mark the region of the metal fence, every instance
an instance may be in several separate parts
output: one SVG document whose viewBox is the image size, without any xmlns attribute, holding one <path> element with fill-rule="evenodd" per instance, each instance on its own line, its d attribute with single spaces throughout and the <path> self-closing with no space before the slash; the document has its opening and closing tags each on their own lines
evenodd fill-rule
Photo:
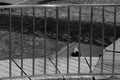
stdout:
<svg viewBox="0 0 120 80">
<path fill-rule="evenodd" d="M 115 40 L 120 37 L 115 37 L 119 35 L 116 35 L 116 32 L 117 34 L 116 29 L 118 26 L 119 22 L 117 22 L 117 14 L 119 11 L 119 9 L 120 5 L 110 4 L 65 4 L 55 4 L 50 5 L 16 5 L 4 6 L 0 6 L 1 12 L 0 14 L 3 16 L 3 12 L 5 16 L 6 15 L 7 15 L 6 19 L 7 25 L 7 31 L 10 33 L 8 34 L 9 38 L 8 53 L 9 55 L 7 60 L 9 60 L 9 75 L 5 77 L 1 77 L 2 79 L 11 78 L 28 78 L 31 80 L 31 77 L 41 77 L 46 75 L 57 76 L 62 76 L 64 79 L 64 76 L 69 75 L 67 76 L 76 75 L 120 75 L 120 73 L 115 73 L 115 52 L 116 54 L 115 47 Z M 36 58 L 35 54 L 36 46 L 35 48 L 36 26 L 36 18 L 42 18 L 43 18 L 44 22 L 43 20 L 44 29 L 43 27 L 44 37 L 44 47 L 43 45 L 44 51 L 43 49 L 44 57 L 43 55 L 44 63 L 44 69 L 42 74 L 35 74 L 35 62 Z M 23 30 L 25 26 L 23 22 L 27 20 L 24 20 L 25 15 L 26 16 L 30 16 L 32 21 L 31 22 L 33 23 L 30 24 L 31 28 L 29 31 L 30 33 L 31 31 L 32 39 L 32 54 L 31 52 L 32 57 L 31 58 L 32 62 L 31 67 L 32 71 L 31 75 L 27 75 L 23 68 L 24 68 L 24 59 L 26 59 L 22 56 L 24 55 L 23 48 L 25 46 L 24 43 L 23 36 L 27 34 L 23 32 L 25 31 Z M 60 27 L 59 21 L 60 19 L 64 20 L 65 20 L 66 26 L 66 32 L 67 38 L 65 42 L 66 42 L 67 49 L 66 63 L 67 61 L 66 73 L 61 73 L 61 72 L 58 67 L 59 62 L 58 61 L 59 56 L 58 55 L 58 45 L 60 33 Z M 105 44 L 105 39 L 109 38 L 105 36 L 106 23 L 107 24 L 111 26 L 110 29 L 112 29 L 112 39 L 111 43 L 113 43 L 113 50 L 110 51 L 113 53 L 112 66 L 111 70 L 113 70 L 109 73 L 104 73 L 103 67 L 104 60 L 102 55 L 104 54 Z M 21 64 L 18 64 L 16 60 L 16 59 L 13 58 L 13 50 L 14 52 L 13 45 L 13 41 L 12 39 L 14 30 L 12 29 L 14 24 L 17 24 L 14 22 L 12 22 L 13 18 L 14 15 L 18 15 L 20 18 L 19 17 L 20 24 L 17 25 L 20 25 L 18 33 L 21 35 L 20 40 L 20 52 L 21 50 L 19 61 L 20 59 Z M 48 25 L 48 15 L 49 17 L 51 16 L 55 19 L 54 26 L 55 24 L 54 31 L 55 36 L 54 40 L 56 40 L 55 53 L 55 62 L 53 62 L 51 58 L 47 56 L 50 53 L 48 52 L 47 51 L 47 41 L 48 35 L 47 37 L 48 31 L 48 26 L 49 26 L 50 28 L 50 24 Z M 94 73 L 92 70 L 92 58 L 93 58 L 92 54 L 93 46 L 95 38 L 94 35 L 99 36 L 99 35 L 96 34 L 100 34 L 100 43 L 101 41 L 100 45 L 102 49 L 101 56 L 101 64 L 100 68 L 102 70 L 98 73 Z M 89 39 L 88 45 L 90 46 L 89 57 L 89 62 L 85 63 L 89 66 L 89 72 L 87 73 L 81 73 L 81 46 L 82 40 L 81 38 L 86 35 L 88 35 Z M 70 60 L 69 62 L 71 52 L 70 51 L 70 46 L 71 42 L 76 42 L 78 43 L 79 55 L 77 56 L 78 60 L 78 68 L 77 66 L 78 70 L 77 73 L 71 73 L 69 72 L 70 68 Z M 78 37 L 73 40 L 71 40 L 71 31 L 73 28 L 71 30 L 71 22 L 77 21 L 78 22 L 77 26 L 79 26 L 77 28 L 75 27 L 78 31 L 76 32 Z M 55 68 L 55 73 L 47 74 L 46 68 L 47 64 L 47 60 L 48 58 Z M 15 67 L 11 65 L 13 64 L 11 63 L 15 63 L 15 65 L 19 68 L 21 72 L 19 73 L 22 75 L 16 76 L 12 75 L 12 69 Z M 98 22 L 99 24 L 100 22 L 100 26 L 99 28 L 101 29 L 100 33 L 94 33 L 94 31 L 98 31 L 97 30 L 94 24 Z M 63 12 L 60 12 L 62 7 L 66 8 L 66 13 L 63 18 L 60 16 Z M 89 23 L 89 26 L 82 31 L 84 27 L 82 24 L 83 21 Z M 42 16 L 38 16 L 36 17 L 36 11 L 39 11 L 43 9 Z M 74 14 L 74 11 L 76 11 L 77 19 L 71 18 Z M 107 12 L 111 14 L 113 15 L 110 18 L 106 16 L 106 14 Z M 94 20 L 95 16 L 99 16 L 99 17 Z M 89 21 L 88 18 L 85 18 L 85 16 L 89 16 Z M 95 10 L 96 10 L 100 11 L 100 15 L 98 11 L 97 13 Z M 108 22 L 105 22 L 107 18 L 108 20 L 109 18 Z M 3 28 L 2 22 L 1 23 L 1 28 L 2 26 Z M 47 10 L 48 8 L 50 9 L 51 7 L 51 10 Z M 1 18 L 1 22 L 2 20 L 4 18 Z M 41 14 L 40 12 L 38 15 Z M 17 10 L 15 9 L 16 7 L 17 9 Z M 84 15 L 82 14 L 85 13 Z M 43 22 L 38 22 L 41 23 Z M 2 28 L 1 29 L 2 32 Z"/>
</svg>

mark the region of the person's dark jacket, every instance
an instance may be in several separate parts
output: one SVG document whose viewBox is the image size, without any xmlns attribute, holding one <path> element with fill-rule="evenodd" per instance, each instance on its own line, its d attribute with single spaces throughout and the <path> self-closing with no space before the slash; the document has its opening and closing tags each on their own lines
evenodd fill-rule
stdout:
<svg viewBox="0 0 120 80">
<path fill-rule="evenodd" d="M 71 56 L 76 57 L 80 56 L 79 55 L 79 51 L 75 51 L 77 52 L 73 52 L 72 51 Z"/>
</svg>

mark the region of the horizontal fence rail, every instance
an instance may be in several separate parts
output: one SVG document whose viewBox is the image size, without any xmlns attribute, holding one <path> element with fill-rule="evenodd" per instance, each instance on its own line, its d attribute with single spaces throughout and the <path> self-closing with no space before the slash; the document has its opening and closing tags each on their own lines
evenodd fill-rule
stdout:
<svg viewBox="0 0 120 80">
<path fill-rule="evenodd" d="M 82 6 L 80 7 L 89 6 L 100 6 L 111 7 L 118 6 L 119 8 L 120 5 L 118 4 L 43 4 L 39 5 L 12 5 L 4 6 L 0 6 L 0 8 L 8 8 L 12 7 L 10 8 L 15 7 L 58 7 L 71 6 Z"/>
<path fill-rule="evenodd" d="M 50 5 L 16 5 L 0 6 L 0 29 L 1 45 L 0 49 L 1 55 L 0 61 L 1 66 L 0 71 L 0 75 L 2 75 L 0 79 L 15 78 L 27 78 L 30 80 L 32 80 L 32 77 L 36 77 L 51 76 L 55 77 L 56 76 L 60 76 L 65 79 L 65 76 L 69 76 L 75 75 L 79 76 L 88 75 L 94 76 L 99 75 L 120 75 L 120 72 L 116 72 L 116 70 L 120 65 L 116 63 L 117 59 L 116 56 L 119 51 L 116 50 L 116 40 L 119 39 L 119 21 L 117 18 L 119 14 L 120 5 L 116 4 L 54 4 Z M 111 63 L 106 65 L 107 60 L 104 56 L 107 52 L 113 55 L 109 56 Z M 111 50 L 106 49 L 111 43 L 113 46 Z M 106 66 L 110 67 L 110 71 L 106 69 Z M 74 52 L 75 48 L 79 49 Z"/>
</svg>

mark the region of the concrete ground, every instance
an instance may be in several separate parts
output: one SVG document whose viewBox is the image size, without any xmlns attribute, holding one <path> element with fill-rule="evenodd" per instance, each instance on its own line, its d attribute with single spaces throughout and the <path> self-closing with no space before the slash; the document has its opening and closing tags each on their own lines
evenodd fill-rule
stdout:
<svg viewBox="0 0 120 80">
<path fill-rule="evenodd" d="M 104 55 L 103 56 L 103 73 L 112 73 L 113 68 L 114 70 L 114 73 L 120 73 L 120 52 L 119 54 L 120 50 L 120 39 L 118 39 L 117 41 L 116 39 L 115 46 L 115 51 L 117 52 L 113 53 L 112 51 L 113 51 L 113 44 L 112 44 L 105 48 Z M 120 80 L 120 75 L 116 75 L 113 77 L 110 76 L 112 75 L 104 75 L 100 77 L 101 79 L 101 77 L 105 79 L 103 80 Z M 101 67 L 101 62 L 102 60 L 100 59 L 94 69 L 94 73 L 100 73 L 101 71 L 102 65 Z M 115 57 L 114 64 L 113 63 L 113 55 L 114 53 Z M 113 66 L 113 64 L 114 65 L 114 69 Z"/>
<path fill-rule="evenodd" d="M 0 62 L 0 66 L 1 64 L 0 71 L 0 77 L 5 77 L 9 76 L 9 60 L 3 60 L 1 61 Z M 69 70 L 70 74 L 77 74 L 78 72 L 78 58 L 74 57 L 70 57 L 69 62 Z M 44 60 L 43 58 L 39 59 L 36 58 L 35 61 L 35 75 L 40 75 L 44 74 Z M 59 57 L 58 60 L 58 71 L 59 69 L 58 74 L 60 70 L 60 72 L 61 76 L 62 74 L 66 74 L 67 72 L 67 59 L 64 57 Z M 32 65 L 32 59 L 24 59 L 23 62 L 23 68 L 24 72 L 28 75 L 32 75 L 33 66 Z M 47 74 L 53 74 L 54 76 L 55 72 L 55 67 L 54 65 L 56 60 L 55 59 L 54 57 L 52 60 L 51 58 L 51 62 L 49 59 L 46 59 L 46 70 Z M 89 68 L 84 58 L 85 57 L 81 57 L 80 68 L 80 72 L 83 73 L 89 73 Z M 19 67 L 18 69 L 18 67 L 13 61 L 12 63 L 12 69 L 11 67 L 12 72 L 12 76 L 19 76 L 21 75 L 21 71 Z M 96 64 L 98 60 L 98 57 L 95 57 L 91 59 L 93 60 L 92 64 L 92 69 L 93 71 L 94 67 Z M 15 61 L 20 67 L 21 65 L 21 60 L 19 59 L 15 59 Z M 87 57 L 88 62 L 89 61 L 89 57 Z M 85 76 L 88 77 L 90 76 Z M 61 77 L 60 75 L 59 77 Z"/>
</svg>

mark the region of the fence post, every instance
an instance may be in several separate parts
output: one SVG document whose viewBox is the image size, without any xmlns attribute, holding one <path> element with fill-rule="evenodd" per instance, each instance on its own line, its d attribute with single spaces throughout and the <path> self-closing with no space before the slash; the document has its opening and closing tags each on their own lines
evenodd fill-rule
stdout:
<svg viewBox="0 0 120 80">
<path fill-rule="evenodd" d="M 105 24 L 104 26 L 105 18 L 104 7 L 103 5 L 102 14 L 102 21 L 103 25 L 102 30 L 102 52 L 101 56 L 102 54 L 101 59 L 101 75 L 103 72 L 103 60 L 104 48 L 104 30 Z M 99 55 L 99 57 L 100 57 L 100 56 Z"/>
<path fill-rule="evenodd" d="M 12 75 L 12 21 L 11 12 L 11 8 L 9 8 L 9 77 L 13 76 Z"/>
<path fill-rule="evenodd" d="M 23 68 L 23 8 L 21 8 L 21 76 L 23 76 L 23 70 L 22 72 Z"/>
<path fill-rule="evenodd" d="M 69 74 L 69 44 L 70 38 L 69 40 L 70 32 L 69 26 L 70 24 L 70 7 L 68 5 L 68 11 L 67 9 L 68 13 L 68 23 L 67 27 L 68 31 L 67 32 L 68 36 L 67 45 L 67 74 Z"/>
<path fill-rule="evenodd" d="M 116 35 L 116 5 L 114 8 L 114 26 L 113 39 L 113 59 L 112 70 L 112 74 L 114 74 L 115 62 L 115 49 L 116 43 L 115 45 Z"/>
<path fill-rule="evenodd" d="M 45 32 L 44 37 L 44 76 L 46 73 L 46 55 L 47 57 L 46 53 L 47 55 L 46 51 L 47 53 L 46 48 L 46 40 L 47 28 L 47 18 L 46 7 L 44 7 L 44 20 L 45 18 L 44 24 L 45 28 L 44 29 Z"/>
<path fill-rule="evenodd" d="M 90 36 L 90 73 L 92 73 L 92 45 L 93 41 L 92 43 L 93 37 L 92 39 L 93 35 L 93 6 L 91 6 L 91 28 L 90 33 L 91 31 Z"/>
<path fill-rule="evenodd" d="M 59 23 L 58 25 L 59 18 L 58 14 L 59 16 L 58 9 L 56 6 L 56 72 L 55 72 L 57 75 L 58 63 L 58 29 Z"/>
<path fill-rule="evenodd" d="M 81 67 L 80 68 L 81 58 L 80 60 L 81 52 L 81 27 L 82 29 L 81 22 L 81 17 L 82 13 L 81 15 L 82 9 L 83 8 L 79 7 L 79 30 L 78 28 L 79 32 L 79 40 L 78 47 L 79 51 L 78 64 L 78 74 L 80 74 L 80 69 Z"/>
</svg>

